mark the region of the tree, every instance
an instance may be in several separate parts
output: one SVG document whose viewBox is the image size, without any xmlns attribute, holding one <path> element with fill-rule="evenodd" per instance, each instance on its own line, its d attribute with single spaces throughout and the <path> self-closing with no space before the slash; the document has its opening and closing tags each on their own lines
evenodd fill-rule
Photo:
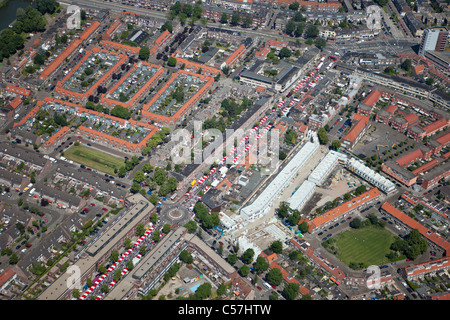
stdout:
<svg viewBox="0 0 450 320">
<path fill-rule="evenodd" d="M 329 141 L 329 139 L 326 132 L 325 128 L 321 127 L 323 128 L 319 128 L 318 132 L 318 136 L 320 144 L 327 144 Z"/>
<path fill-rule="evenodd" d="M 315 39 L 314 43 L 319 49 L 323 49 L 326 45 L 327 42 L 326 39 L 319 37 Z"/>
<path fill-rule="evenodd" d="M 136 235 L 139 237 L 143 236 L 144 235 L 146 230 L 145 229 L 145 225 L 142 223 L 141 223 L 137 225 L 136 231 Z"/>
<path fill-rule="evenodd" d="M 361 195 L 362 193 L 366 192 L 367 189 L 365 185 L 360 185 L 362 186 L 358 186 L 355 191 L 355 193 L 354 191 L 355 196 Z"/>
<path fill-rule="evenodd" d="M 169 57 L 167 63 L 167 65 L 171 67 L 175 67 L 177 63 L 177 59 L 174 57 Z"/>
<path fill-rule="evenodd" d="M 140 50 L 139 51 L 139 57 L 141 60 L 145 60 L 145 61 L 149 59 L 150 55 L 150 51 L 148 47 L 146 46 L 142 46 Z"/>
<path fill-rule="evenodd" d="M 160 239 L 160 234 L 161 233 L 157 232 L 153 234 L 152 239 L 154 242 L 158 242 Z"/>
<path fill-rule="evenodd" d="M 299 210 L 296 209 L 291 211 L 293 212 L 288 216 L 287 220 L 291 226 L 299 225 L 298 224 L 301 218 L 301 214 Z"/>
<path fill-rule="evenodd" d="M 142 182 L 145 178 L 144 172 L 141 170 L 137 170 L 135 173 L 134 177 L 134 181 L 138 182 L 138 183 Z"/>
<path fill-rule="evenodd" d="M 126 238 L 124 242 L 124 244 L 127 251 L 129 249 L 132 248 L 133 244 L 130 238 Z"/>
<path fill-rule="evenodd" d="M 340 150 L 341 144 L 339 140 L 338 140 L 333 140 L 331 146 L 333 149 L 337 151 L 339 148 Z"/>
<path fill-rule="evenodd" d="M 36 54 L 33 59 L 35 64 L 39 65 L 43 65 L 45 62 L 45 57 L 43 55 L 37 54 Z"/>
<path fill-rule="evenodd" d="M 280 59 L 287 58 L 289 58 L 292 54 L 291 50 L 286 47 L 284 47 L 280 50 L 279 55 Z"/>
<path fill-rule="evenodd" d="M 155 168 L 149 163 L 144 163 L 142 167 L 142 169 L 144 172 L 145 173 L 149 173 Z"/>
<path fill-rule="evenodd" d="M 308 232 L 309 228 L 309 226 L 306 221 L 304 221 L 298 226 L 298 230 L 302 233 L 304 233 Z"/>
<path fill-rule="evenodd" d="M 228 14 L 224 12 L 225 13 L 222 13 L 220 20 L 220 21 L 222 24 L 226 24 L 228 22 L 229 16 Z"/>
<path fill-rule="evenodd" d="M 78 289 L 74 289 L 72 292 L 72 296 L 77 299 L 80 297 L 80 293 Z"/>
<path fill-rule="evenodd" d="M 235 12 L 232 14 L 231 23 L 234 26 L 238 25 L 241 21 L 241 17 L 240 17 L 239 13 Z"/>
<path fill-rule="evenodd" d="M 202 7 L 198 5 L 196 5 L 193 9 L 192 16 L 198 19 L 200 19 L 202 15 L 203 11 Z"/>
<path fill-rule="evenodd" d="M 290 213 L 290 208 L 288 203 L 284 201 L 280 203 L 280 207 L 277 210 L 278 215 L 282 218 L 286 218 Z"/>
<path fill-rule="evenodd" d="M 357 217 L 353 219 L 352 220 L 349 225 L 351 227 L 355 229 L 361 228 L 362 227 L 362 223 L 360 218 Z"/>
<path fill-rule="evenodd" d="M 315 25 L 311 24 L 306 28 L 306 34 L 308 38 L 313 38 L 317 37 L 319 33 L 319 29 Z"/>
<path fill-rule="evenodd" d="M 241 276 L 245 277 L 249 274 L 250 270 L 249 266 L 247 265 L 242 265 L 239 269 L 238 271 Z"/>
<path fill-rule="evenodd" d="M 193 12 L 193 8 L 191 4 L 185 3 L 182 7 L 182 11 L 187 17 L 191 17 Z"/>
<path fill-rule="evenodd" d="M 276 286 L 280 285 L 283 279 L 282 273 L 280 269 L 278 268 L 272 268 L 267 274 L 267 279 L 270 284 Z"/>
<path fill-rule="evenodd" d="M 375 0 L 375 4 L 376 2 L 380 7 L 384 7 L 388 2 L 388 0 Z"/>
<path fill-rule="evenodd" d="M 247 28 L 251 26 L 252 24 L 252 17 L 249 15 L 245 15 L 243 19 L 242 18 L 242 22 L 243 26 Z"/>
<path fill-rule="evenodd" d="M 158 185 L 162 185 L 166 180 L 167 178 L 167 174 L 166 170 L 162 168 L 156 167 L 155 170 L 153 177 L 153 179 Z"/>
<path fill-rule="evenodd" d="M 291 145 L 295 145 L 297 137 L 297 132 L 291 128 L 287 129 L 285 134 L 284 141 L 286 144 Z"/>
<path fill-rule="evenodd" d="M 280 240 L 276 240 L 275 242 L 274 240 L 270 246 L 270 249 L 275 253 L 279 254 L 281 253 L 283 248 L 282 243 Z"/>
<path fill-rule="evenodd" d="M 111 252 L 110 259 L 112 262 L 116 262 L 118 260 L 119 256 L 119 252 L 116 250 L 115 250 Z"/>
<path fill-rule="evenodd" d="M 217 291 L 216 292 L 219 297 L 224 295 L 225 293 L 226 295 L 226 290 L 227 290 L 226 286 L 224 284 L 220 284 L 218 287 Z"/>
<path fill-rule="evenodd" d="M 55 1 L 57 0 L 36 0 L 36 7 L 38 11 L 42 14 L 47 14 L 45 13 L 53 14 L 58 6 L 58 3 Z"/>
<path fill-rule="evenodd" d="M 195 233 L 195 232 L 197 229 L 197 223 L 194 221 L 192 220 L 188 222 L 184 225 L 185 229 L 186 227 L 188 231 L 190 233 Z"/>
<path fill-rule="evenodd" d="M 253 249 L 252 248 L 248 248 L 243 254 L 241 257 L 242 261 L 247 264 L 250 264 L 253 260 L 253 259 L 255 253 Z"/>
<path fill-rule="evenodd" d="M 295 31 L 297 27 L 294 21 L 290 20 L 286 23 L 285 28 L 285 30 L 286 34 L 291 35 L 292 35 L 294 31 Z"/>
<path fill-rule="evenodd" d="M 163 233 L 168 234 L 170 232 L 171 228 L 170 224 L 166 223 L 165 225 L 164 223 L 163 230 L 162 228 Z"/>
<path fill-rule="evenodd" d="M 401 69 L 405 70 L 408 73 L 412 71 L 412 60 L 410 59 L 405 59 L 405 61 L 400 65 Z"/>
<path fill-rule="evenodd" d="M 168 21 L 166 21 L 161 27 L 160 32 L 161 30 L 161 33 L 167 30 L 171 33 L 172 33 L 173 29 L 173 28 L 172 24 Z"/>
<path fill-rule="evenodd" d="M 131 186 L 130 188 L 130 192 L 134 194 L 138 193 L 140 190 L 140 186 L 138 182 L 134 181 Z"/>
<path fill-rule="evenodd" d="M 111 115 L 121 118 L 125 119 L 129 119 L 131 116 L 131 112 L 126 108 L 119 105 L 117 105 L 110 111 Z"/>
<path fill-rule="evenodd" d="M 285 296 L 288 300 L 293 300 L 298 296 L 299 290 L 300 288 L 298 283 L 290 283 L 286 285 L 283 292 Z"/>
<path fill-rule="evenodd" d="M 255 263 L 254 268 L 254 269 L 256 273 L 260 273 L 264 272 L 269 268 L 269 264 L 265 258 L 261 256 L 258 256 Z"/>
<path fill-rule="evenodd" d="M 200 285 L 195 293 L 195 297 L 198 299 L 202 300 L 208 298 L 211 294 L 212 285 L 208 282 L 204 282 L 204 283 Z"/>
<path fill-rule="evenodd" d="M 188 264 L 191 264 L 193 262 L 193 258 L 191 254 L 186 250 L 183 250 L 180 254 L 179 256 L 180 260 Z"/>
<path fill-rule="evenodd" d="M 302 23 L 298 23 L 297 25 L 294 33 L 295 37 L 299 37 L 303 34 L 304 30 L 304 24 Z M 300 55 L 300 51 L 298 49 L 296 52 L 296 56 L 299 56 Z"/>
<path fill-rule="evenodd" d="M 289 9 L 294 11 L 298 11 L 300 7 L 300 4 L 297 2 L 293 2 L 295 3 L 291 3 L 289 6 Z"/>
<path fill-rule="evenodd" d="M 237 254 L 233 253 L 234 254 L 229 254 L 227 257 L 227 262 L 231 264 L 232 265 L 233 265 L 238 261 L 238 257 Z"/>
<path fill-rule="evenodd" d="M 9 263 L 12 265 L 14 265 L 18 263 L 19 259 L 18 255 L 16 253 L 12 253 L 11 257 L 10 255 Z"/>
</svg>

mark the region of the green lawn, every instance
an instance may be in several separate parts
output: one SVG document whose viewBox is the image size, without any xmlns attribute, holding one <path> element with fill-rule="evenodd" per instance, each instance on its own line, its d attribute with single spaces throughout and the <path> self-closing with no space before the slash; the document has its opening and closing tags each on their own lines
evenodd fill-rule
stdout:
<svg viewBox="0 0 450 320">
<path fill-rule="evenodd" d="M 390 262 L 385 256 L 390 252 L 390 246 L 393 242 L 396 236 L 384 228 L 370 227 L 364 227 L 360 229 L 351 229 L 335 236 L 336 241 L 335 245 L 338 249 L 338 259 L 348 265 L 352 262 L 358 263 L 362 262 L 368 265 L 379 265 Z"/>
<path fill-rule="evenodd" d="M 112 175 L 116 175 L 113 170 L 116 168 L 118 169 L 125 164 L 124 160 L 122 159 L 89 147 L 81 145 L 76 146 L 74 145 L 68 149 L 64 153 L 64 157 L 75 162 L 86 165 L 86 166 L 100 171 Z"/>
</svg>

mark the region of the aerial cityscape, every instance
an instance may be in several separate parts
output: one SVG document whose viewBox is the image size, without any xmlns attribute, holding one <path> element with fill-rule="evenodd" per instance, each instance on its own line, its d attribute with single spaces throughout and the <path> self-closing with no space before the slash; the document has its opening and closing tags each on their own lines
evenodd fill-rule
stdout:
<svg viewBox="0 0 450 320">
<path fill-rule="evenodd" d="M 215 300 L 220 302 L 295 300 L 450 300 L 450 0 L 31 0 L 0 0 L 0 300 Z M 223 314 L 270 312 L 256 303 L 253 310 L 223 309 Z M 213 309 L 190 310 L 187 305 L 177 314 L 213 315 Z"/>
</svg>

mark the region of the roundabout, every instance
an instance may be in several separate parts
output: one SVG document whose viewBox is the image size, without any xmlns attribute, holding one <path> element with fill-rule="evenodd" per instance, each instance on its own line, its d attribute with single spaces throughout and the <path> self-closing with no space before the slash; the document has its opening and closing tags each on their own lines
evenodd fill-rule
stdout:
<svg viewBox="0 0 450 320">
<path fill-rule="evenodd" d="M 164 204 L 161 208 L 160 217 L 169 222 L 170 224 L 174 224 L 183 225 L 191 219 L 191 213 L 189 213 L 188 209 L 181 206 L 177 203 L 174 203 L 170 204 Z"/>
</svg>

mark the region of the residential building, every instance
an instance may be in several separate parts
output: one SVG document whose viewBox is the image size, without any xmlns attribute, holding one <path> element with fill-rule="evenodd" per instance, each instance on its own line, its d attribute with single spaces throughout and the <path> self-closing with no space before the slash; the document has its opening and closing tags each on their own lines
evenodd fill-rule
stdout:
<svg viewBox="0 0 450 320">
<path fill-rule="evenodd" d="M 342 143 L 342 147 L 347 149 L 351 149 L 358 143 L 365 133 L 369 119 L 368 117 L 364 115 L 354 114 L 354 120 L 356 120 L 356 122 L 351 128 L 349 132 L 341 139 Z"/>
<path fill-rule="evenodd" d="M 421 42 L 419 50 L 419 56 L 425 56 L 425 51 L 436 51 L 440 52 L 445 50 L 446 46 L 448 46 L 448 40 L 449 32 L 446 27 L 436 27 L 432 28 L 428 28 L 424 31 Z"/>
<path fill-rule="evenodd" d="M 447 271 L 450 266 L 450 260 L 447 256 L 443 258 L 433 261 L 429 261 L 422 263 L 416 264 L 412 266 L 401 268 L 402 276 L 408 280 L 418 280 L 422 279 L 426 276 L 434 276 L 437 272 L 442 271 Z"/>
<path fill-rule="evenodd" d="M 406 227 L 410 230 L 417 229 L 422 236 L 430 242 L 433 247 L 436 247 L 443 252 L 445 256 L 450 252 L 450 244 L 447 240 L 431 230 L 427 228 L 412 218 L 389 203 L 385 202 L 381 207 L 381 214 L 387 214 L 397 222 Z"/>
<path fill-rule="evenodd" d="M 359 210 L 372 204 L 379 198 L 380 194 L 378 188 L 373 188 L 368 191 L 346 202 L 310 220 L 305 220 L 309 226 L 309 232 L 312 232 L 313 230 L 326 228 L 331 225 L 336 221 L 340 219 L 344 218 L 351 214 L 356 210 Z"/>
</svg>

